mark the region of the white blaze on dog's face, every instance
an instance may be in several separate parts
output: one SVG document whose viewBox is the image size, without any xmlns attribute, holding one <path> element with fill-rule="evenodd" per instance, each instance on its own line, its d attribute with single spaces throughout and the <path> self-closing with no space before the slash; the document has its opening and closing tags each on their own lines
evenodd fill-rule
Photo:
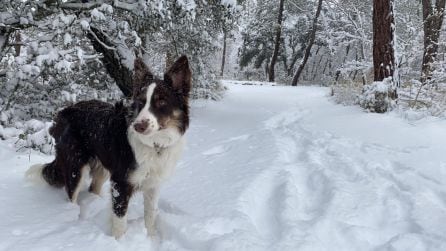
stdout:
<svg viewBox="0 0 446 251">
<path fill-rule="evenodd" d="M 135 74 L 134 83 L 138 85 L 134 92 L 132 108 L 136 116 L 133 120 L 129 128 L 133 134 L 143 143 L 150 146 L 168 147 L 176 142 L 184 133 L 189 124 L 188 115 L 188 98 L 190 87 L 190 70 L 186 57 L 180 57 L 165 75 L 163 80 L 155 79 L 143 62 L 139 58 L 135 62 Z"/>
<path fill-rule="evenodd" d="M 155 116 L 151 111 L 151 107 L 150 106 L 152 98 L 156 85 L 156 83 L 152 83 L 146 88 L 144 88 L 146 97 L 145 98 L 145 103 L 143 107 L 139 112 L 134 122 L 133 123 L 133 129 L 137 132 L 143 135 L 149 135 L 159 130 L 159 125 L 158 120 Z M 139 100 L 140 103 L 143 100 Z"/>
</svg>

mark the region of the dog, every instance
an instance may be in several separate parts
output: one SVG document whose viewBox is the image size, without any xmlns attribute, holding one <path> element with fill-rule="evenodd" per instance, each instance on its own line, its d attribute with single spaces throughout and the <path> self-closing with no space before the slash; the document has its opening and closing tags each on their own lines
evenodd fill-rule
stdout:
<svg viewBox="0 0 446 251">
<path fill-rule="evenodd" d="M 100 195 L 102 185 L 109 179 L 111 183 L 112 207 L 112 235 L 116 238 L 122 237 L 127 228 L 127 211 L 130 198 L 137 191 L 142 191 L 144 200 L 144 219 L 148 235 L 156 236 L 155 222 L 160 184 L 171 174 L 182 152 L 185 142 L 184 136 L 189 124 L 189 94 L 191 87 L 191 70 L 186 56 L 181 56 L 164 75 L 164 80 L 156 78 L 140 58 L 136 58 L 134 63 L 133 96 L 130 108 L 119 102 L 114 105 L 96 100 L 79 102 L 58 112 L 49 133 L 55 138 L 55 159 L 50 163 L 32 166 L 27 172 L 27 177 L 37 177 L 56 187 L 64 187 L 70 200 L 76 204 L 82 180 L 89 171 L 92 178 L 89 191 Z"/>
</svg>

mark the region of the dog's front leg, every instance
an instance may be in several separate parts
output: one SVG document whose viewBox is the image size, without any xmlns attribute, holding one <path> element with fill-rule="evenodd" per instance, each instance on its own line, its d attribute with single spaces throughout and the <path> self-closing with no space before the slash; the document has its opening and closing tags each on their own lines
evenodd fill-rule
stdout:
<svg viewBox="0 0 446 251">
<path fill-rule="evenodd" d="M 146 229 L 149 236 L 154 237 L 156 234 L 156 224 L 155 224 L 157 213 L 158 200 L 159 188 L 157 187 L 152 187 L 144 189 L 143 193 L 144 201 L 144 216 Z"/>
<path fill-rule="evenodd" d="M 127 211 L 130 197 L 131 197 L 133 190 L 132 186 L 126 181 L 117 181 L 112 179 L 112 189 L 111 193 L 112 197 L 112 205 L 113 209 L 112 218 L 112 235 L 117 239 L 123 235 L 126 231 L 127 227 Z"/>
</svg>

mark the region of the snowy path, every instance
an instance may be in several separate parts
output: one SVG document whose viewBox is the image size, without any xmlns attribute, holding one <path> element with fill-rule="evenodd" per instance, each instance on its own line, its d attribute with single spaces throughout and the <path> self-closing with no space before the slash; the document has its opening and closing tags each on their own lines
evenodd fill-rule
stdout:
<svg viewBox="0 0 446 251">
<path fill-rule="evenodd" d="M 161 195 L 159 225 L 161 232 L 161 242 L 153 243 L 146 238 L 142 214 L 142 198 L 139 194 L 131 201 L 129 229 L 123 239 L 117 241 L 109 236 L 109 199 L 108 188 L 104 188 L 102 198 L 82 192 L 80 206 L 68 203 L 62 190 L 28 184 L 23 180 L 23 173 L 30 164 L 48 161 L 51 157 L 34 153 L 15 153 L 11 142 L 0 142 L 0 203 L 3 218 L 0 222 L 0 250 L 151 250 L 229 250 L 446 250 L 446 122 L 432 119 L 410 124 L 393 114 L 380 115 L 363 113 L 359 108 L 334 105 L 324 97 L 328 89 L 313 87 L 299 87 L 245 86 L 228 84 L 229 90 L 223 101 L 206 103 L 202 101 L 193 104 L 192 123 L 188 136 L 188 147 L 175 175 L 164 186 Z"/>
</svg>

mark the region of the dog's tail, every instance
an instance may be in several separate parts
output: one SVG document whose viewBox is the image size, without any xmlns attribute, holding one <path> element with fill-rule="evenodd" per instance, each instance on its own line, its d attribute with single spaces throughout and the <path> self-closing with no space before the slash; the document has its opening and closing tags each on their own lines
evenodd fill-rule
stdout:
<svg viewBox="0 0 446 251">
<path fill-rule="evenodd" d="M 46 166 L 41 164 L 37 164 L 32 166 L 26 171 L 25 175 L 26 179 L 34 183 L 45 183 L 45 179 L 44 181 L 42 174 L 42 170 Z"/>
<path fill-rule="evenodd" d="M 26 171 L 25 176 L 26 178 L 32 182 L 41 184 L 44 183 L 57 187 L 63 187 L 64 185 L 64 178 L 60 169 L 56 167 L 55 161 L 52 162 L 47 164 L 37 164 L 32 166 Z"/>
</svg>

